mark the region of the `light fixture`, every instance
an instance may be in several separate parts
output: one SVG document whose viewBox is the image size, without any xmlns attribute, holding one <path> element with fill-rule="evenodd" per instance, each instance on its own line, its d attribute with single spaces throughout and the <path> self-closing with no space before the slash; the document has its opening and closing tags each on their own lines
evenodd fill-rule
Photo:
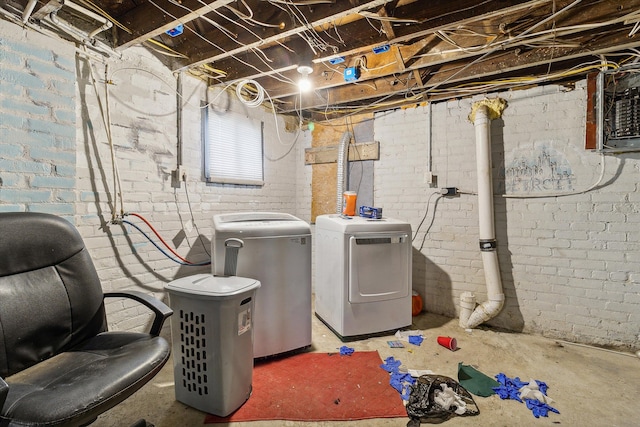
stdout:
<svg viewBox="0 0 640 427">
<path fill-rule="evenodd" d="M 308 92 L 311 88 L 311 82 L 308 77 L 313 71 L 312 65 L 309 61 L 309 63 L 302 63 L 298 65 L 297 70 L 302 76 L 298 83 L 299 88 L 301 92 Z"/>
</svg>

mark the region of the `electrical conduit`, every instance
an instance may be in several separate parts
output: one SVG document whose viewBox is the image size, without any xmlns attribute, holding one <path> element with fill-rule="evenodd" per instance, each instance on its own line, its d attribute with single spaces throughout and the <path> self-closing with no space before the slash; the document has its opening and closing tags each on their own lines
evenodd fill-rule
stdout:
<svg viewBox="0 0 640 427">
<path fill-rule="evenodd" d="M 487 301 L 476 306 L 475 297 L 471 292 L 464 292 L 461 296 L 460 326 L 464 328 L 474 328 L 497 315 L 501 310 L 504 304 L 504 297 L 496 248 L 493 201 L 490 125 L 491 120 L 499 118 L 506 105 L 506 101 L 498 98 L 491 100 L 485 100 L 474 103 L 469 119 L 474 123 L 476 139 L 476 152 L 478 191 L 479 229 L 479 242 L 487 290 Z"/>
</svg>

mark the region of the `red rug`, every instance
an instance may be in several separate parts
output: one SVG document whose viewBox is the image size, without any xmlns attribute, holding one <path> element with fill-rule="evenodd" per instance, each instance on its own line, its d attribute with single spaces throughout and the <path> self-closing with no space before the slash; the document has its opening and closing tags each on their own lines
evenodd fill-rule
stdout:
<svg viewBox="0 0 640 427">
<path fill-rule="evenodd" d="M 355 352 L 349 356 L 342 356 L 338 353 L 304 353 L 278 359 L 256 362 L 253 373 L 252 394 L 248 401 L 235 412 L 224 418 L 213 415 L 206 415 L 205 423 L 221 423 L 235 421 L 280 420 L 303 421 L 332 421 L 398 417 L 406 417 L 407 413 L 398 392 L 389 385 L 389 374 L 379 366 L 383 363 L 378 353 L 374 352 Z"/>
</svg>

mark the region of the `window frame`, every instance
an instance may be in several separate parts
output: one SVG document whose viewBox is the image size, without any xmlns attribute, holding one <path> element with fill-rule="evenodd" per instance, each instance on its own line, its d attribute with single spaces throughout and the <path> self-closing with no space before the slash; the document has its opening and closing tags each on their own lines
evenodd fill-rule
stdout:
<svg viewBox="0 0 640 427">
<path fill-rule="evenodd" d="M 229 184 L 255 186 L 264 186 L 264 122 L 233 111 L 217 111 L 209 106 L 204 109 L 202 124 L 204 155 L 203 168 L 205 182 L 213 184 Z M 260 172 L 255 174 L 249 169 L 244 169 L 233 176 L 232 169 L 224 170 L 214 170 L 215 166 L 212 161 L 213 150 L 219 149 L 221 154 L 228 156 L 227 161 L 238 165 L 245 154 L 237 148 L 243 143 L 249 143 L 250 147 L 244 146 L 245 150 L 257 150 L 249 154 L 253 156 L 251 163 L 252 168 L 259 164 Z M 222 133 L 215 135 L 211 126 L 229 124 L 233 127 L 226 128 Z M 227 147 L 215 147 L 216 137 L 226 137 L 231 138 L 223 142 Z M 259 141 L 250 139 L 259 135 Z M 221 153 L 226 149 L 234 152 Z M 241 139 L 237 140 L 240 135 Z"/>
</svg>

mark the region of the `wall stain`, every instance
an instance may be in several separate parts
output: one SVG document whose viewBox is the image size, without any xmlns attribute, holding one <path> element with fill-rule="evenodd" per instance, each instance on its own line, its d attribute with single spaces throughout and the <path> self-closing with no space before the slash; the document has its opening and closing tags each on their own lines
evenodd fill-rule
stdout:
<svg viewBox="0 0 640 427">
<path fill-rule="evenodd" d="M 121 129 L 127 136 L 123 138 L 116 135 L 114 137 L 114 145 L 117 150 L 133 152 L 137 152 L 149 158 L 152 163 L 156 165 L 156 175 L 161 178 L 162 183 L 170 181 L 171 170 L 174 166 L 175 160 L 175 155 L 170 149 L 166 147 L 168 140 L 165 133 L 159 129 L 152 127 L 144 120 L 135 120 L 128 125 L 114 124 L 111 126 Z"/>
<path fill-rule="evenodd" d="M 524 152 L 520 150 L 505 156 L 504 166 L 501 171 L 501 176 L 504 180 L 501 190 L 506 193 L 536 193 L 554 191 L 574 191 L 575 177 L 570 163 L 564 154 L 546 145 L 542 144 L 536 147 L 531 151 Z"/>
</svg>

